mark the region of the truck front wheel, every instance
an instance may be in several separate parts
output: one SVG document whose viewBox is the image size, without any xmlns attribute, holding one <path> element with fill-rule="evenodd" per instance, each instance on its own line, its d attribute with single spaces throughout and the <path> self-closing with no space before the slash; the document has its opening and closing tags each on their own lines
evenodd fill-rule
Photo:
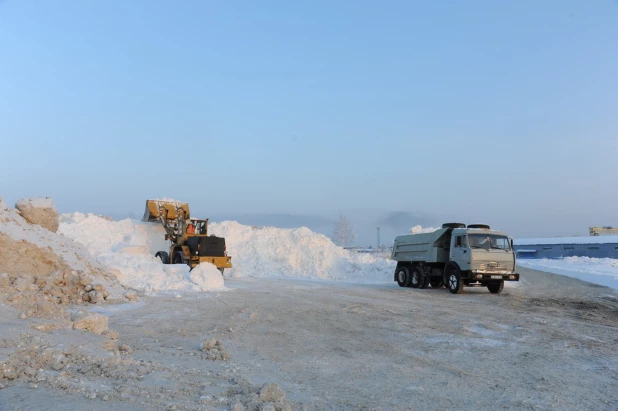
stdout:
<svg viewBox="0 0 618 411">
<path fill-rule="evenodd" d="M 504 281 L 501 281 L 497 283 L 491 283 L 487 284 L 488 289 L 490 293 L 496 294 L 500 294 L 502 292 L 504 285 Z"/>
<path fill-rule="evenodd" d="M 447 276 L 447 287 L 451 293 L 456 294 L 460 294 L 463 290 L 464 285 L 461 276 L 461 272 L 459 268 L 455 265 L 451 265 L 448 269 Z"/>
<path fill-rule="evenodd" d="M 410 284 L 410 274 L 408 268 L 404 266 L 405 267 L 400 267 L 397 271 L 396 276 L 398 285 L 401 287 L 408 287 Z"/>
</svg>

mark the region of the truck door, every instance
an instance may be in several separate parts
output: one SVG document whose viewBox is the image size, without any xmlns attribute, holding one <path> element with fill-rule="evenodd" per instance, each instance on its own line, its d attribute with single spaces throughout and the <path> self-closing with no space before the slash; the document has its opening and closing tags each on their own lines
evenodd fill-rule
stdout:
<svg viewBox="0 0 618 411">
<path fill-rule="evenodd" d="M 451 253 L 450 260 L 458 264 L 462 271 L 470 270 L 471 253 L 468 247 L 467 237 L 464 233 L 464 235 L 454 235 L 452 238 Z"/>
</svg>

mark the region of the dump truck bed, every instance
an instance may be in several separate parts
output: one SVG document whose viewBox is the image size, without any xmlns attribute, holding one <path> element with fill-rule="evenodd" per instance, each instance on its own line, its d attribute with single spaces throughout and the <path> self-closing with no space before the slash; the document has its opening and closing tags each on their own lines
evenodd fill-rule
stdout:
<svg viewBox="0 0 618 411">
<path fill-rule="evenodd" d="M 453 228 L 443 228 L 430 233 L 424 233 L 405 235 L 396 237 L 391 258 L 396 261 L 404 261 L 443 262 L 448 262 L 449 258 L 448 249 L 444 247 L 445 237 Z"/>
</svg>

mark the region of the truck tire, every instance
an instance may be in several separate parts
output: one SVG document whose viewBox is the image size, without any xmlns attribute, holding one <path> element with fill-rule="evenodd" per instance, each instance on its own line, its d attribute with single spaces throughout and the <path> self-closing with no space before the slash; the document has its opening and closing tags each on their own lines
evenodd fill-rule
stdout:
<svg viewBox="0 0 618 411">
<path fill-rule="evenodd" d="M 442 278 L 438 277 L 430 277 L 429 282 L 432 288 L 441 288 L 444 284 Z"/>
<path fill-rule="evenodd" d="M 160 258 L 162 264 L 169 264 L 170 262 L 169 254 L 167 252 L 163 251 L 160 251 L 155 254 L 155 257 Z"/>
<path fill-rule="evenodd" d="M 450 265 L 447 269 L 447 287 L 451 293 L 456 294 L 460 294 L 463 290 L 464 284 L 461 277 L 461 272 L 459 268 L 455 265 Z"/>
<path fill-rule="evenodd" d="M 501 281 L 497 283 L 491 283 L 487 284 L 487 287 L 490 293 L 495 294 L 499 294 L 502 292 L 504 285 L 504 281 Z"/>
<path fill-rule="evenodd" d="M 400 287 L 408 287 L 410 284 L 410 274 L 408 268 L 404 266 L 398 268 L 396 274 L 397 282 Z"/>
<path fill-rule="evenodd" d="M 412 271 L 410 279 L 410 287 L 415 288 L 421 288 L 423 283 L 423 278 L 422 276 L 419 268 L 414 268 Z"/>
<path fill-rule="evenodd" d="M 428 287 L 429 283 L 429 277 L 425 276 L 423 273 L 421 268 L 418 268 L 414 271 L 418 271 L 417 272 L 420 280 L 418 289 L 419 288 L 421 289 L 425 289 Z"/>
<path fill-rule="evenodd" d="M 185 260 L 182 251 L 177 251 L 174 253 L 173 260 L 173 264 L 185 264 Z"/>
</svg>

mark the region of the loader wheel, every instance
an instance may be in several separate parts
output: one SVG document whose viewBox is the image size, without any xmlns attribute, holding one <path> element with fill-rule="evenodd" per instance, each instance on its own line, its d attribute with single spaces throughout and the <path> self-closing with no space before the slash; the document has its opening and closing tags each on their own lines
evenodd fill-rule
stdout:
<svg viewBox="0 0 618 411">
<path fill-rule="evenodd" d="M 487 284 L 487 287 L 490 293 L 496 294 L 500 294 L 502 292 L 504 285 L 504 281 L 501 281 L 497 283 L 491 283 Z"/>
<path fill-rule="evenodd" d="M 160 251 L 155 254 L 155 257 L 160 258 L 162 264 L 169 264 L 170 262 L 169 254 L 168 253 L 163 251 Z"/>
<path fill-rule="evenodd" d="M 451 293 L 456 294 L 460 294 L 463 290 L 464 284 L 461 277 L 461 272 L 459 268 L 455 265 L 451 265 L 448 269 L 447 276 L 447 287 Z"/>
<path fill-rule="evenodd" d="M 182 251 L 178 251 L 174 253 L 173 264 L 185 264 L 185 260 Z"/>
<path fill-rule="evenodd" d="M 430 284 L 432 288 L 441 288 L 444 284 L 442 278 L 438 277 L 431 277 L 429 280 L 429 284 Z"/>
<path fill-rule="evenodd" d="M 397 270 L 396 274 L 397 282 L 400 287 L 408 287 L 410 284 L 410 275 L 409 271 L 407 267 L 401 267 Z"/>
</svg>

